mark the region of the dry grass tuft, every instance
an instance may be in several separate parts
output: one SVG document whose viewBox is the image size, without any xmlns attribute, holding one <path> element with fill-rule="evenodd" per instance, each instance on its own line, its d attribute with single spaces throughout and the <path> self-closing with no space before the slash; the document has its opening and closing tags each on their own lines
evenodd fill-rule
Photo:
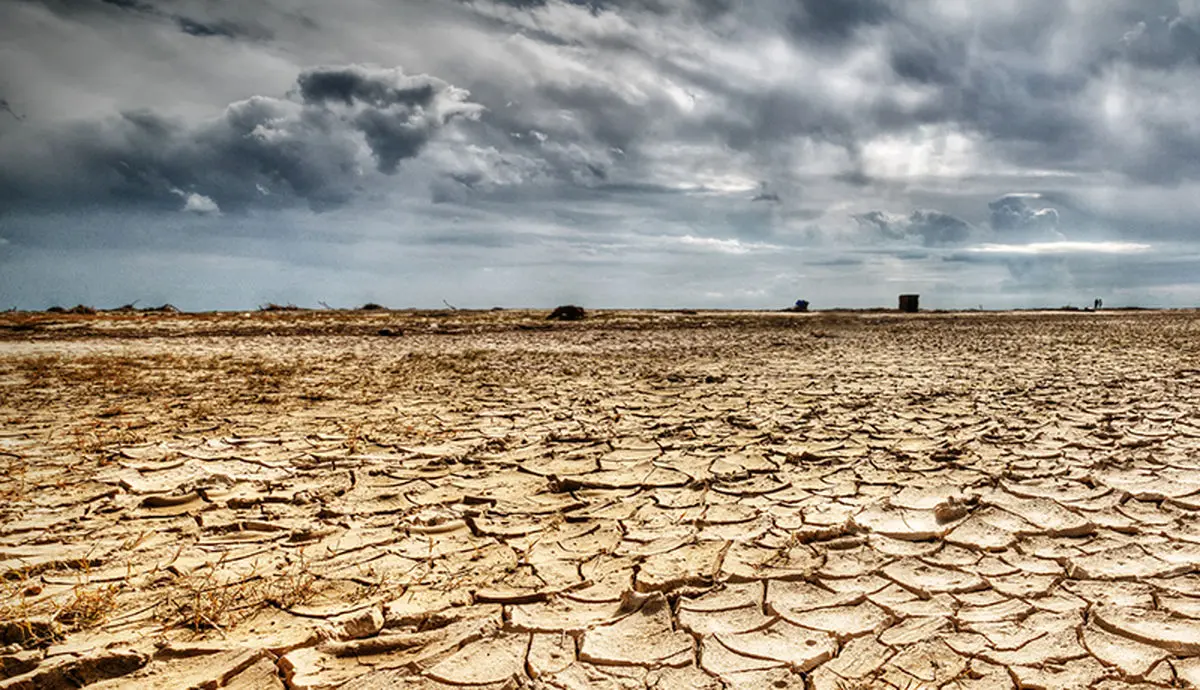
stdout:
<svg viewBox="0 0 1200 690">
<path fill-rule="evenodd" d="M 321 578 L 310 571 L 306 563 L 301 561 L 273 573 L 261 573 L 256 570 L 235 580 L 223 581 L 213 569 L 206 568 L 203 575 L 181 576 L 172 582 L 171 591 L 164 603 L 168 612 L 167 621 L 196 631 L 215 630 L 222 632 L 233 628 L 265 606 L 288 609 L 310 602 L 318 593 Z"/>
<path fill-rule="evenodd" d="M 319 578 L 304 567 L 287 569 L 281 574 L 266 582 L 263 591 L 263 601 L 280 608 L 287 609 L 302 605 L 312 600 L 318 593 L 318 586 Z"/>
<path fill-rule="evenodd" d="M 222 631 L 235 625 L 247 615 L 245 609 L 255 598 L 253 594 L 258 586 L 257 579 L 229 582 L 220 582 L 211 570 L 207 570 L 204 577 L 186 576 L 176 579 L 172 584 L 172 591 L 165 603 L 171 614 L 169 621 L 196 631 L 215 630 Z"/>
<path fill-rule="evenodd" d="M 120 589 L 120 584 L 113 584 L 101 587 L 90 588 L 77 584 L 72 591 L 72 597 L 53 614 L 53 620 L 73 629 L 87 629 L 104 623 L 115 609 L 117 595 Z"/>
<path fill-rule="evenodd" d="M 0 579 L 0 601 L 7 602 L 0 605 L 0 644 L 32 648 L 46 646 L 62 638 L 62 630 L 56 621 L 49 617 L 39 615 L 38 607 L 30 603 L 29 598 L 40 594 L 40 586 L 28 576 Z"/>
</svg>

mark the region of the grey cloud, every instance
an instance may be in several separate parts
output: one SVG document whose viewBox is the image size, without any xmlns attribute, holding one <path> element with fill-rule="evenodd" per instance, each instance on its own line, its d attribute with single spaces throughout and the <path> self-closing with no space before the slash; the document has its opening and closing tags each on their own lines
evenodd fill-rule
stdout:
<svg viewBox="0 0 1200 690">
<path fill-rule="evenodd" d="M 537 7 L 544 7 L 548 0 L 497 0 L 499 3 L 520 9 L 525 9 Z"/>
<path fill-rule="evenodd" d="M 299 104 L 259 97 L 230 105 L 222 117 L 196 128 L 151 112 L 128 112 L 108 122 L 77 125 L 58 135 L 58 160 L 68 159 L 69 168 L 40 171 L 0 164 L 0 191 L 15 195 L 14 203 L 45 203 L 51 206 L 70 202 L 90 205 L 145 206 L 166 210 L 179 205 L 173 190 L 202 193 L 226 208 L 246 207 L 262 199 L 265 205 L 278 205 L 293 197 L 305 200 L 315 208 L 327 208 L 345 203 L 353 196 L 357 165 L 356 145 L 346 131 L 337 130 L 319 113 L 305 113 Z M 34 159 L 33 166 L 51 164 Z"/>
<path fill-rule="evenodd" d="M 793 34 L 803 39 L 819 41 L 833 39 L 844 39 L 860 26 L 882 23 L 893 16 L 889 3 L 883 0 L 800 0 L 792 4 L 792 9 L 785 24 Z"/>
<path fill-rule="evenodd" d="M 1059 217 L 1057 209 L 1046 206 L 1035 208 L 1028 203 L 1028 199 L 1040 199 L 1040 195 L 1010 194 L 988 203 L 991 227 L 999 233 L 1044 234 L 1059 236 L 1057 232 Z"/>
<path fill-rule="evenodd" d="M 254 35 L 255 32 L 246 29 L 232 22 L 224 21 L 213 23 L 207 23 L 186 17 L 176 17 L 175 20 L 181 31 L 189 35 L 199 37 L 212 37 L 235 38 Z"/>
<path fill-rule="evenodd" d="M 1063 304 L 1089 304 L 1093 297 L 1102 297 L 1109 305 L 1157 303 L 1152 295 L 1156 288 L 1193 286 L 1197 260 L 1193 250 L 1176 248 L 1180 256 L 1170 256 L 1161 251 L 1129 255 L 1115 255 L 1092 253 L 1035 255 L 1008 255 L 959 252 L 943 257 L 944 263 L 965 266 L 964 274 L 998 268 L 1004 271 L 1005 280 L 997 286 L 1000 292 L 1028 295 L 1023 306 L 1059 306 Z M 1139 295 L 1141 300 L 1122 301 L 1122 295 Z"/>
<path fill-rule="evenodd" d="M 710 18 L 733 10 L 735 0 L 461 0 L 468 4 L 472 4 L 485 1 L 496 2 L 513 8 L 529 10 L 544 7 L 556 1 L 587 9 L 594 14 L 609 11 L 636 10 L 649 12 L 658 15 L 665 15 L 688 10 L 697 10 L 702 16 Z"/>
<path fill-rule="evenodd" d="M 25 119 L 15 111 L 6 99 L 0 98 L 0 110 L 6 113 L 16 120 L 20 121 Z"/>
<path fill-rule="evenodd" d="M 364 135 L 378 163 L 379 171 L 388 174 L 394 174 L 401 160 L 416 156 L 429 138 L 431 129 L 426 122 L 414 124 L 391 113 L 373 109 L 363 111 L 353 119 L 354 124 Z"/>
<path fill-rule="evenodd" d="M 860 267 L 866 263 L 864 259 L 852 257 L 837 257 L 828 259 L 811 259 L 804 261 L 805 265 L 838 268 Z"/>
<path fill-rule="evenodd" d="M 602 10 L 625 15 L 629 24 L 596 26 L 582 32 L 567 24 L 539 21 L 548 6 L 581 4 L 550 0 L 536 3 L 509 1 L 540 19 L 509 29 L 535 40 L 541 35 L 554 37 L 546 45 L 561 46 L 571 55 L 622 56 L 642 69 L 662 75 L 713 106 L 691 115 L 660 93 L 642 88 L 639 99 L 629 99 L 630 88 L 600 79 L 548 80 L 533 87 L 536 97 L 508 112 L 494 107 L 498 129 L 517 129 L 535 107 L 573 113 L 574 125 L 542 123 L 552 138 L 594 148 L 619 147 L 628 154 L 620 167 L 637 174 L 655 163 L 643 157 L 646 141 L 665 136 L 681 142 L 718 142 L 735 151 L 751 154 L 762 172 L 785 176 L 798 165 L 792 146 L 814 141 L 842 149 L 852 162 L 834 175 L 850 183 L 869 180 L 859 159 L 872 138 L 928 125 L 945 125 L 986 142 L 985 155 L 1024 167 L 1075 170 L 1104 167 L 1146 180 L 1170 181 L 1200 174 L 1194 153 L 1200 152 L 1200 139 L 1178 119 L 1147 124 L 1137 151 L 1117 151 L 1102 145 L 1109 135 L 1093 100 L 1097 82 L 1121 55 L 1122 37 L 1137 22 L 1165 15 L 1179 37 L 1190 25 L 1174 2 L 1114 3 L 1087 12 L 1065 4 L 1020 0 L 1005 11 L 975 14 L 967 28 L 940 3 L 890 3 L 883 0 L 762 2 L 729 14 L 728 3 L 688 0 L 604 2 Z M 672 34 L 653 28 L 665 23 L 694 35 L 698 51 L 710 46 L 753 56 L 756 44 L 786 37 L 793 51 L 832 63 L 847 50 L 862 59 L 880 51 L 883 70 L 858 74 L 862 95 L 854 102 L 842 104 L 822 93 L 822 72 L 801 75 L 786 85 L 739 75 L 689 53 L 691 46 L 673 43 Z M 587 163 L 563 159 L 560 166 L 566 179 L 586 180 Z M 495 106 L 512 95 L 497 83 L 483 101 Z M 906 89 L 910 84 L 925 90 L 919 99 Z M 653 127 L 631 127 L 630 122 L 653 123 Z M 490 2 L 471 4 L 482 12 Z M 722 17 L 716 24 L 699 18 Z"/>
<path fill-rule="evenodd" d="M 783 24 L 794 36 L 815 41 L 845 39 L 859 26 L 881 23 L 894 15 L 888 0 L 784 0 L 761 3 L 769 14 L 783 20 Z M 586 8 L 597 14 L 604 11 L 639 11 L 659 15 L 690 15 L 706 20 L 712 20 L 739 10 L 749 16 L 762 9 L 742 6 L 734 0 L 558 0 L 565 3 Z M 495 0 L 502 4 L 521 9 L 543 8 L 556 0 Z"/>
<path fill-rule="evenodd" d="M 941 86 L 935 101 L 904 117 L 910 125 L 915 121 L 949 123 L 987 139 L 991 153 L 1018 165 L 1071 171 L 1104 167 L 1146 181 L 1171 182 L 1194 177 L 1200 172 L 1194 161 L 1200 144 L 1194 130 L 1183 124 L 1182 107 L 1160 97 L 1163 90 L 1177 90 L 1200 77 L 1200 16 L 1194 8 L 1184 13 L 1176 0 L 1148 0 L 1144 3 L 1108 3 L 1100 7 L 1074 8 L 1065 3 L 1019 2 L 1007 12 L 984 13 L 974 17 L 972 33 L 954 32 L 944 16 L 928 12 L 929 5 L 911 2 L 901 20 L 889 23 L 885 32 L 875 35 L 888 50 L 891 69 L 899 79 L 916 84 Z M 1112 97 L 1137 111 L 1137 121 L 1118 124 L 1124 131 L 1111 132 L 1099 95 L 1111 87 L 1126 63 L 1179 75 L 1168 85 L 1130 75 L 1125 92 Z M 1142 110 L 1142 100 L 1161 101 L 1156 108 Z M 1112 138 L 1129 145 L 1112 147 Z"/>
<path fill-rule="evenodd" d="M 470 247 L 548 248 L 547 264 L 561 263 L 566 281 L 587 270 L 569 260 L 604 248 L 613 266 L 644 266 L 649 288 L 672 249 L 664 245 L 651 257 L 622 237 L 687 236 L 727 250 L 753 242 L 794 249 L 784 265 L 815 256 L 835 263 L 868 239 L 873 264 L 843 264 L 847 296 L 874 280 L 902 279 L 940 265 L 969 291 L 998 275 L 1017 284 L 1052 286 L 1053 265 L 1079 268 L 1083 259 L 998 257 L 964 253 L 964 260 L 939 260 L 970 241 L 1009 244 L 1052 241 L 1060 232 L 1073 241 L 1193 237 L 1192 199 L 1200 176 L 1200 134 L 1193 124 L 1200 70 L 1191 34 L 1197 27 L 1195 1 L 1134 0 L 1076 3 L 1017 0 L 987 6 L 934 0 L 472 0 L 346 0 L 339 2 L 214 3 L 207 0 L 0 0 L 0 40 L 7 64 L 2 93 L 25 122 L 0 112 L 0 223 L 14 250 L 145 242 L 171 222 L 192 239 L 181 251 L 200 253 L 227 240 L 225 227 L 255 235 L 265 256 L 303 235 L 325 233 L 374 245 L 420 237 L 465 271 L 493 265 L 492 255 Z M 411 74 L 358 66 L 308 69 L 343 62 L 406 66 Z M 888 274 L 896 257 L 926 255 L 902 274 Z M 299 233 L 308 208 L 330 211 Z M 34 229 L 25 218 L 40 213 L 47 221 Z M 1026 188 L 1043 197 L 1002 196 Z M 692 253 L 677 266 L 695 273 Z M 140 213 L 137 231 L 121 220 Z"/>
<path fill-rule="evenodd" d="M 439 90 L 445 90 L 445 83 L 426 75 L 410 76 L 391 70 L 370 69 L 359 65 L 341 67 L 320 67 L 307 70 L 300 75 L 297 81 L 304 102 L 315 104 L 326 104 L 336 101 L 348 106 L 361 102 L 376 107 L 399 105 L 410 107 L 428 107 Z"/>
<path fill-rule="evenodd" d="M 545 7 L 551 0 L 492 0 L 495 2 L 518 9 L 528 9 Z M 564 0 L 571 4 L 591 8 L 597 11 L 605 7 L 605 3 L 601 0 Z M 463 0 L 466 2 L 472 2 L 472 0 Z"/>
<path fill-rule="evenodd" d="M 379 69 L 353 65 L 341 67 L 319 67 L 304 71 L 297 80 L 300 94 L 306 105 L 326 107 L 335 104 L 349 109 L 347 123 L 362 133 L 376 160 L 379 171 L 390 175 L 396 172 L 400 161 L 417 156 L 434 133 L 454 117 L 479 115 L 480 107 L 467 101 L 468 92 L 451 86 L 442 80 L 426 75 L 409 76 L 396 69 Z"/>
<path fill-rule="evenodd" d="M 186 3 L 166 1 L 155 3 L 138 0 L 24 0 L 24 1 L 43 5 L 55 13 L 74 16 L 86 16 L 90 13 L 124 13 L 130 16 L 153 21 L 160 21 L 172 24 L 180 31 L 188 35 L 203 38 L 245 39 L 266 40 L 271 37 L 271 32 L 260 25 L 243 23 L 224 18 L 208 19 L 201 14 L 188 14 Z M 174 10 L 172 5 L 185 7 Z"/>
<path fill-rule="evenodd" d="M 1200 64 L 1200 16 L 1172 15 L 1161 15 L 1141 19 L 1122 38 L 1123 53 L 1126 58 L 1138 64 L 1160 68 L 1170 68 L 1188 64 L 1195 65 Z"/>
<path fill-rule="evenodd" d="M 898 240 L 917 239 L 926 246 L 935 246 L 960 244 L 968 240 L 972 234 L 972 227 L 965 221 L 954 216 L 934 210 L 917 210 L 906 216 L 898 216 L 879 211 L 874 211 L 854 216 L 859 225 L 887 239 Z"/>
<path fill-rule="evenodd" d="M 570 142 L 573 156 L 565 157 L 546 152 L 567 179 L 586 180 L 589 165 L 602 167 L 612 148 L 625 152 L 620 167 L 634 172 L 655 162 L 644 157 L 647 141 L 711 142 L 715 139 L 735 149 L 767 158 L 785 153 L 778 143 L 802 136 L 849 145 L 864 113 L 849 112 L 799 88 L 779 86 L 765 89 L 711 67 L 677 59 L 673 52 L 692 47 L 659 40 L 651 33 L 634 32 L 604 33 L 569 43 L 570 61 L 583 55 L 612 56 L 619 49 L 631 71 L 661 74 L 693 98 L 706 98 L 714 104 L 701 113 L 689 116 L 676 99 L 654 84 L 654 88 L 607 79 L 555 78 L 553 63 L 530 67 L 551 77 L 533 85 L 533 92 L 513 105 L 511 91 L 504 91 L 499 84 L 472 86 L 472 92 L 490 106 L 486 120 L 500 131 L 518 131 L 529 123 L 531 109 L 538 108 L 539 129 L 557 143 Z M 816 33 L 846 35 L 852 25 L 883 18 L 875 2 L 853 3 L 853 8 L 829 9 L 826 3 L 807 2 L 798 4 L 770 3 L 743 13 L 750 21 L 762 21 L 761 32 L 777 32 L 780 20 L 792 14 Z M 630 23 L 669 21 L 693 31 L 707 43 L 724 41 L 700 18 L 722 13 L 722 3 L 668 3 L 627 2 L 608 6 L 611 11 L 627 14 Z M 885 119 L 903 108 L 887 102 L 891 96 L 881 92 L 877 100 L 886 102 L 865 114 L 867 119 Z M 539 32 L 561 33 L 565 30 L 535 23 Z M 545 113 L 570 113 L 571 119 L 545 119 Z M 538 147 L 538 141 L 525 137 L 517 146 Z M 589 160 L 581 160 L 581 148 L 590 149 Z M 603 63 L 598 63 L 594 77 L 604 75 Z M 672 13 L 669 20 L 656 18 L 659 13 Z M 777 167 L 784 171 L 791 166 L 780 160 Z"/>
<path fill-rule="evenodd" d="M 127 112 L 108 122 L 77 124 L 58 134 L 51 150 L 34 151 L 42 160 L 22 165 L 0 163 L 0 197 L 8 194 L 14 203 L 40 200 L 51 203 L 60 198 L 97 203 L 147 204 L 165 209 L 178 206 L 177 189 L 207 197 L 223 209 L 235 210 L 255 206 L 276 207 L 298 198 L 317 211 L 342 205 L 358 194 L 365 176 L 360 155 L 365 145 L 381 174 L 396 174 L 401 161 L 415 157 L 452 119 L 477 115 L 479 107 L 468 100 L 468 93 L 431 76 L 407 76 L 399 70 L 353 66 L 313 68 L 298 76 L 301 101 L 259 96 L 230 104 L 219 118 L 194 126 L 147 111 Z M 59 166 L 45 172 L 35 169 L 38 163 Z"/>
<path fill-rule="evenodd" d="M 771 190 L 767 182 L 760 182 L 759 192 L 753 196 L 751 200 L 754 202 L 761 202 L 780 203 L 781 201 L 779 194 Z"/>
<path fill-rule="evenodd" d="M 901 80 L 923 84 L 952 86 L 962 79 L 968 51 L 966 40 L 958 36 L 942 35 L 927 27 L 913 26 L 907 30 L 897 31 L 891 36 L 892 42 L 888 47 L 890 68 Z"/>
<path fill-rule="evenodd" d="M 987 155 L 1022 166 L 1075 170 L 1102 166 L 1141 178 L 1170 181 L 1200 174 L 1193 155 L 1200 147 L 1197 137 L 1179 122 L 1159 122 L 1145 130 L 1143 151 L 1105 153 L 1095 104 L 1086 102 L 1089 89 L 1115 59 L 1150 65 L 1137 46 L 1169 44 L 1170 56 L 1157 62 L 1179 69 L 1193 67 L 1188 38 L 1195 21 L 1169 0 L 1112 3 L 1082 11 L 1067 4 L 1019 0 L 1001 11 L 975 13 L 965 25 L 940 3 L 873 0 L 771 0 L 738 8 L 728 0 L 477 0 L 455 6 L 477 17 L 502 39 L 507 31 L 583 64 L 564 79 L 549 78 L 557 68 L 553 51 L 512 57 L 521 63 L 522 81 L 495 77 L 505 71 L 475 63 L 470 80 L 458 80 L 490 109 L 485 121 L 496 131 L 475 133 L 490 145 L 502 146 L 497 139 L 536 125 L 562 147 L 536 153 L 550 160 L 563 180 L 582 184 L 621 178 L 621 169 L 646 182 L 656 161 L 644 155 L 646 141 L 716 142 L 755 156 L 755 163 L 782 174 L 796 166 L 786 144 L 816 141 L 843 147 L 853 159 L 874 136 L 942 123 L 987 141 Z M 884 57 L 880 71 L 855 74 L 864 97 L 851 105 L 832 103 L 806 80 L 821 84 L 821 72 L 787 84 L 756 83 L 701 55 L 690 54 L 682 33 L 693 35 L 697 52 L 716 47 L 731 54 L 754 54 L 755 47 L 783 37 L 800 53 L 820 57 L 851 50 L 860 58 L 877 49 Z M 713 105 L 692 115 L 656 89 L 601 77 L 624 68 L 658 74 Z M 398 143 L 400 136 L 366 116 L 362 125 Z M 575 21 L 550 20 L 550 9 L 583 9 Z M 848 180 L 865 179 L 866 172 L 851 167 L 834 173 Z M 931 88 L 919 99 L 897 88 L 908 84 Z M 536 149 L 540 143 L 527 138 L 501 147 Z M 613 146 L 627 153 L 618 165 L 606 153 Z M 623 25 L 586 13 L 623 15 Z M 406 7 L 406 14 L 419 18 L 433 9 Z M 1151 30 L 1160 25 L 1171 40 L 1154 40 Z M 203 23 L 219 28 L 221 16 L 204 16 Z M 549 117 L 554 111 L 572 115 L 570 122 Z M 1131 36 L 1141 21 L 1147 36 Z M 142 7 L 134 0 L 112 0 L 123 5 Z"/>
</svg>

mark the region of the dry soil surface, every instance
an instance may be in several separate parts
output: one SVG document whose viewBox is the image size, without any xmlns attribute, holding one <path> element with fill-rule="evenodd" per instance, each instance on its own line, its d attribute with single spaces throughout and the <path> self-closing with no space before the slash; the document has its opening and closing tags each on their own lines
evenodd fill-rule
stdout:
<svg viewBox="0 0 1200 690">
<path fill-rule="evenodd" d="M 600 312 L 573 323 L 547 323 L 544 312 L 0 315 L 0 689 L 19 688 L 941 688 L 1191 687 L 1200 683 L 1200 315 L 1189 312 L 969 314 L 783 314 Z"/>
</svg>

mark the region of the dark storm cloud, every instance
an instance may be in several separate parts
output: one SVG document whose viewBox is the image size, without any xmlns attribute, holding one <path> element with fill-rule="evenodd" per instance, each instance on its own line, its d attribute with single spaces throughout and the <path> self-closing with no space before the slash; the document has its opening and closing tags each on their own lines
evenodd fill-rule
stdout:
<svg viewBox="0 0 1200 690">
<path fill-rule="evenodd" d="M 306 104 L 320 106 L 338 105 L 350 108 L 365 105 L 352 119 L 352 125 L 363 134 L 377 161 L 379 172 L 394 174 L 401 160 L 417 156 L 431 135 L 432 130 L 445 124 L 445 120 L 456 114 L 466 114 L 468 110 L 453 110 L 445 115 L 445 119 L 431 118 L 426 115 L 437 97 L 447 93 L 448 86 L 445 82 L 426 75 L 409 76 L 390 71 L 370 70 L 361 66 L 311 69 L 301 74 L 298 80 L 300 95 Z"/>
<path fill-rule="evenodd" d="M 118 118 L 68 127 L 39 159 L 23 165 L 0 162 L 0 198 L 7 195 L 12 203 L 41 201 L 52 204 L 62 201 L 176 208 L 193 193 L 199 196 L 184 209 L 206 208 L 209 203 L 228 211 L 254 206 L 279 207 L 299 198 L 317 211 L 348 203 L 358 192 L 364 176 L 360 154 L 364 143 L 380 173 L 395 174 L 401 162 L 417 156 L 434 136 L 454 118 L 474 116 L 480 109 L 467 100 L 467 93 L 431 76 L 403 74 L 400 70 L 351 66 L 308 69 L 297 78 L 299 100 L 257 96 L 228 105 L 220 117 L 195 126 L 147 110 L 126 112 Z M 72 164 L 41 171 L 35 166 L 61 163 L 64 157 Z"/>
<path fill-rule="evenodd" d="M 357 101 L 376 107 L 399 105 L 412 108 L 429 106 L 440 88 L 444 88 L 444 82 L 425 75 L 412 76 L 385 74 L 356 65 L 347 67 L 324 67 L 308 70 L 301 74 L 298 79 L 300 94 L 305 102 L 315 104 L 338 102 L 346 106 L 353 106 Z"/>
</svg>

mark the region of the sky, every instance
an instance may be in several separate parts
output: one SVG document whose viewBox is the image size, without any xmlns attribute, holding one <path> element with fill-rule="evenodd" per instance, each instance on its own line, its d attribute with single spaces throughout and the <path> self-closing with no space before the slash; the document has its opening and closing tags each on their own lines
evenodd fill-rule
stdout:
<svg viewBox="0 0 1200 690">
<path fill-rule="evenodd" d="M 816 308 L 894 306 L 897 293 L 920 293 L 923 308 L 1008 308 L 1074 305 L 1200 307 L 1200 0 L 436 0 L 4 0 L 0 16 L 0 308 L 171 303 L 186 310 L 247 309 L 270 302 L 350 307 L 373 301 L 392 307 L 547 307 L 570 302 L 600 308 L 780 308 L 804 298 Z"/>
</svg>

